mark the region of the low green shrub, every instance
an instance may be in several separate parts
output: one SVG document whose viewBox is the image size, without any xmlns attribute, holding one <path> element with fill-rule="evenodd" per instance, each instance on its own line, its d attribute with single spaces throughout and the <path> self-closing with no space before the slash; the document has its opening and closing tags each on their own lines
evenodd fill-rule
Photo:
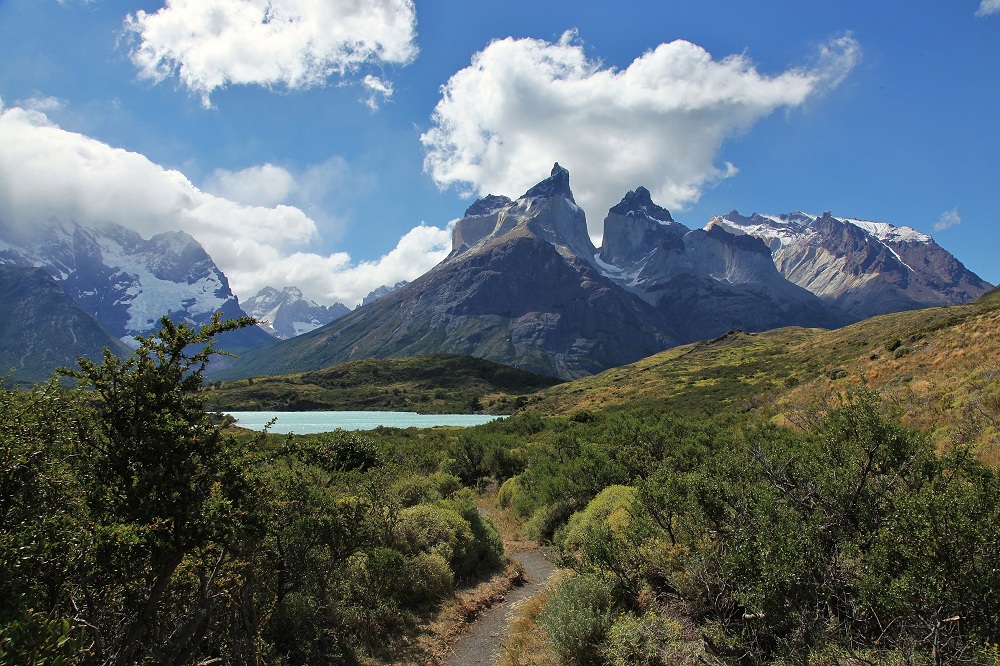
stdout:
<svg viewBox="0 0 1000 666">
<path fill-rule="evenodd" d="M 472 542 L 465 545 L 460 554 L 452 563 L 457 581 L 472 580 L 501 569 L 506 563 L 502 540 L 496 528 L 488 517 L 481 513 L 469 496 L 457 494 L 448 500 L 443 500 L 437 505 L 456 512 L 468 524 L 472 537 Z"/>
<path fill-rule="evenodd" d="M 616 615 L 613 586 L 606 578 L 593 574 L 582 574 L 562 581 L 547 602 L 537 619 L 547 636 L 548 643 L 564 663 L 579 666 L 603 664 L 603 646 Z"/>
<path fill-rule="evenodd" d="M 519 491 L 519 476 L 514 476 L 503 482 L 499 488 L 497 494 L 497 500 L 498 506 L 505 509 L 511 507 Z"/>
<path fill-rule="evenodd" d="M 454 475 L 441 471 L 428 475 L 414 474 L 401 479 L 394 485 L 393 489 L 402 507 L 411 507 L 419 504 L 433 502 L 448 497 L 462 488 L 461 481 Z"/>
<path fill-rule="evenodd" d="M 677 621 L 651 611 L 643 615 L 623 614 L 616 619 L 609 630 L 605 654 L 608 662 L 614 666 L 685 666 L 702 663 L 704 653 L 699 641 L 685 640 L 681 624 Z"/>
<path fill-rule="evenodd" d="M 582 544 L 590 540 L 592 533 L 599 530 L 603 538 L 607 538 L 609 534 L 619 532 L 627 527 L 631 520 L 630 510 L 636 501 L 636 490 L 629 486 L 613 485 L 601 491 L 583 510 L 572 515 L 564 529 L 558 531 L 553 540 L 556 545 L 566 549 L 579 549 Z"/>
<path fill-rule="evenodd" d="M 392 534 L 395 544 L 402 552 L 411 555 L 416 555 L 420 553 L 433 553 L 441 556 L 454 568 L 456 562 L 465 558 L 466 553 L 474 539 L 469 523 L 453 510 L 430 504 L 421 504 L 401 510 Z"/>
<path fill-rule="evenodd" d="M 454 574 L 447 560 L 437 553 L 419 553 L 406 561 L 406 590 L 402 600 L 405 605 L 415 608 L 424 607 L 429 604 L 437 602 L 451 595 L 454 589 Z"/>
</svg>

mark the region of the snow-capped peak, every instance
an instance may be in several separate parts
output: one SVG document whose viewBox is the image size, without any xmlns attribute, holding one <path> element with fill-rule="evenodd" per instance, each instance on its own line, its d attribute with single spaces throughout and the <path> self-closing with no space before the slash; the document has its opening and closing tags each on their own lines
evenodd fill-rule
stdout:
<svg viewBox="0 0 1000 666">
<path fill-rule="evenodd" d="M 828 213 L 821 216 L 800 211 L 781 215 L 755 213 L 749 217 L 743 217 L 735 210 L 724 216 L 713 217 L 705 228 L 709 229 L 712 225 L 717 224 L 731 230 L 738 230 L 761 238 L 770 244 L 774 250 L 778 246 L 784 246 L 815 233 L 814 228 L 818 220 L 828 217 L 839 222 L 857 227 L 874 239 L 882 243 L 914 242 L 921 243 L 932 243 L 932 237 L 907 226 L 897 226 L 889 223 L 834 216 Z"/>
<path fill-rule="evenodd" d="M 264 287 L 254 296 L 246 300 L 243 305 L 248 313 L 258 320 L 258 325 L 271 335 L 280 339 L 285 339 L 306 333 L 330 322 L 349 312 L 349 308 L 337 302 L 331 306 L 322 306 L 304 296 L 298 286 L 285 287 L 281 292 L 271 287 Z"/>
<path fill-rule="evenodd" d="M 854 219 L 850 218 L 834 218 L 843 222 L 851 224 L 860 228 L 870 235 L 884 242 L 910 242 L 927 243 L 932 241 L 932 237 L 917 231 L 907 226 L 896 226 L 888 223 Z"/>
</svg>

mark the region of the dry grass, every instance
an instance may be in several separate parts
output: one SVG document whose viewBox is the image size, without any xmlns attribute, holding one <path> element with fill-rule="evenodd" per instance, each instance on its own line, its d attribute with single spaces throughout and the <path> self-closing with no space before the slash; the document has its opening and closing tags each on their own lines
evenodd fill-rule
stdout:
<svg viewBox="0 0 1000 666">
<path fill-rule="evenodd" d="M 492 605 L 502 600 L 511 588 L 523 581 L 523 573 L 517 563 L 510 563 L 504 571 L 473 587 L 461 590 L 434 612 L 422 618 L 412 635 L 391 659 L 365 662 L 365 666 L 441 666 L 446 663 L 452 647 L 460 639 L 467 626 Z"/>
<path fill-rule="evenodd" d="M 785 328 L 756 334 L 732 333 L 713 340 L 675 348 L 632 364 L 546 390 L 530 408 L 545 413 L 569 414 L 582 409 L 596 410 L 642 407 L 698 415 L 735 411 L 750 411 L 783 424 L 807 428 L 840 403 L 840 396 L 862 385 L 883 393 L 887 410 L 907 426 L 929 432 L 940 449 L 956 444 L 971 445 L 985 464 L 1000 465 L 1000 294 L 967 305 L 935 308 L 882 315 L 836 330 Z"/>
<path fill-rule="evenodd" d="M 557 574 L 542 592 L 514 606 L 513 610 L 515 616 L 511 623 L 508 635 L 501 647 L 497 662 L 499 666 L 558 666 L 560 662 L 547 645 L 545 634 L 536 621 L 545 605 L 552 590 L 558 583 L 561 574 Z"/>
<path fill-rule="evenodd" d="M 940 449 L 956 444 L 970 444 L 985 464 L 1000 465 L 1000 312 L 994 310 L 970 316 L 938 328 L 928 334 L 918 331 L 900 340 L 903 353 L 873 344 L 841 366 L 847 374 L 837 380 L 821 375 L 785 393 L 778 402 L 779 417 L 793 423 L 810 419 L 838 403 L 838 395 L 862 386 L 879 391 L 883 395 L 887 409 L 906 426 L 928 432 Z"/>
</svg>

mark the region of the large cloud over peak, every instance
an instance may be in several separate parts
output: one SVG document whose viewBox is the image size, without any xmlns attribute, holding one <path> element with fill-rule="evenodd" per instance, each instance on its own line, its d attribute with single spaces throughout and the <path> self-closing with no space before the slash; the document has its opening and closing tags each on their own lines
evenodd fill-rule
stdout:
<svg viewBox="0 0 1000 666">
<path fill-rule="evenodd" d="M 310 297 L 328 303 L 338 301 L 353 305 L 378 286 L 416 278 L 441 261 L 450 249 L 450 231 L 421 225 L 404 235 L 395 248 L 376 262 L 354 262 L 347 253 L 320 254 L 309 250 L 320 234 L 315 220 L 298 207 L 282 203 L 283 199 L 329 187 L 330 179 L 348 167 L 338 157 L 307 169 L 299 177 L 284 168 L 266 164 L 234 172 L 216 171 L 210 178 L 218 195 L 201 190 L 179 171 L 166 169 L 143 156 L 58 127 L 42 112 L 14 106 L 6 109 L 0 104 L 0 216 L 0 228 L 24 234 L 43 227 L 51 220 L 72 220 L 84 226 L 119 224 L 148 236 L 165 231 L 182 229 L 197 238 L 229 278 L 233 290 L 244 300 L 264 286 L 298 286 Z"/>
<path fill-rule="evenodd" d="M 293 89 L 322 85 L 332 74 L 344 74 L 366 64 L 406 64 L 416 57 L 415 33 L 416 17 L 412 0 L 355 0 L 348 2 L 316 0 L 167 0 L 165 6 L 152 14 L 141 10 L 125 18 L 126 33 L 136 38 L 131 56 L 142 77 L 158 82 L 176 75 L 184 86 L 202 97 L 203 105 L 210 106 L 210 93 L 231 84 L 253 84 L 267 87 L 282 86 Z"/>
<path fill-rule="evenodd" d="M 442 88 L 442 97 L 432 114 L 433 127 L 420 137 L 426 148 L 425 169 L 441 187 L 455 186 L 468 193 L 519 195 L 540 178 L 556 160 L 572 171 L 575 197 L 591 215 L 590 227 L 597 231 L 605 211 L 627 191 L 646 184 L 660 204 L 676 208 L 695 202 L 706 185 L 737 172 L 732 164 L 717 166 L 714 162 L 725 138 L 747 130 L 753 123 L 780 108 L 800 107 L 809 97 L 839 84 L 861 54 L 856 40 L 847 35 L 822 46 L 812 65 L 769 76 L 759 73 L 749 58 L 738 54 L 716 61 L 704 48 L 683 40 L 662 44 L 640 56 L 622 71 L 588 58 L 572 30 L 555 43 L 532 38 L 495 40 L 473 57 L 471 65 L 453 75 Z"/>
</svg>

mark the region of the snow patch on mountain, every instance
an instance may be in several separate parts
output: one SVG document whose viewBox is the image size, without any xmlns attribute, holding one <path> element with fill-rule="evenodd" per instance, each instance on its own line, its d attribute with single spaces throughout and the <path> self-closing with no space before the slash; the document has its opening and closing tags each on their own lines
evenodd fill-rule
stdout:
<svg viewBox="0 0 1000 666">
<path fill-rule="evenodd" d="M 115 275 L 119 285 L 131 281 L 120 298 L 121 302 L 127 304 L 128 318 L 125 325 L 129 332 L 127 336 L 153 330 L 164 314 L 183 311 L 188 318 L 199 321 L 210 317 L 234 297 L 224 282 L 220 272 L 210 271 L 199 277 L 188 275 L 183 283 L 159 278 L 149 267 L 161 258 L 147 253 L 131 254 L 120 244 L 104 238 L 100 245 L 104 264 L 119 271 Z M 178 237 L 168 237 L 165 241 L 167 249 L 178 255 L 185 250 L 189 241 Z M 96 289 L 80 294 L 93 295 Z"/>
<path fill-rule="evenodd" d="M 349 308 L 339 302 L 329 306 L 322 306 L 304 296 L 299 288 L 292 286 L 279 291 L 271 287 L 265 287 L 243 304 L 249 315 L 258 320 L 258 326 L 270 335 L 279 339 L 287 339 L 307 333 L 331 322 L 350 312 Z"/>
<path fill-rule="evenodd" d="M 777 248 L 769 241 L 775 241 L 782 246 L 807 239 L 817 233 L 811 228 L 821 216 L 800 211 L 780 215 L 756 213 L 749 217 L 740 216 L 735 210 L 725 216 L 713 217 L 705 227 L 707 231 L 713 224 L 718 224 L 733 232 L 741 232 L 761 238 L 771 246 L 772 250 Z M 932 237 L 907 226 L 898 226 L 888 223 L 844 217 L 831 216 L 834 220 L 860 228 L 871 237 L 882 243 L 896 243 L 905 242 L 928 243 L 933 242 Z"/>
<path fill-rule="evenodd" d="M 222 311 L 229 317 L 243 314 L 225 276 L 195 239 L 184 232 L 164 232 L 147 240 L 133 230 L 118 225 L 84 226 L 66 218 L 34 229 L 28 234 L 0 224 L 0 263 L 43 268 L 87 312 L 97 317 L 114 336 L 134 347 L 133 337 L 155 331 L 163 315 L 197 326 L 207 324 L 215 312 Z"/>
</svg>

